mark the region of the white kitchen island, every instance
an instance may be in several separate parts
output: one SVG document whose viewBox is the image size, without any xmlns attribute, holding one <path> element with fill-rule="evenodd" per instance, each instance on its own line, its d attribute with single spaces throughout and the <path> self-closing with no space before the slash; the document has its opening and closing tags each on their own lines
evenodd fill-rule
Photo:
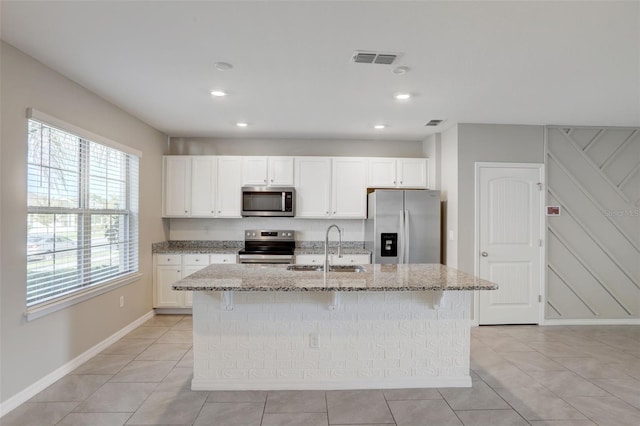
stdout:
<svg viewBox="0 0 640 426">
<path fill-rule="evenodd" d="M 174 290 L 194 291 L 193 314 L 194 374 L 192 390 L 360 389 L 387 388 L 469 387 L 471 290 L 495 290 L 497 285 L 445 266 L 434 264 L 382 265 L 364 265 L 365 272 L 346 272 L 290 271 L 283 265 L 212 265 L 176 283 Z"/>
</svg>

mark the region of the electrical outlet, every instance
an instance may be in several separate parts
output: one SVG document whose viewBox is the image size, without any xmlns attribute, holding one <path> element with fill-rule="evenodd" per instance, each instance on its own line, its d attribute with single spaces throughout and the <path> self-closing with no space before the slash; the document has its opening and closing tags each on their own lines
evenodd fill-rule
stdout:
<svg viewBox="0 0 640 426">
<path fill-rule="evenodd" d="M 309 340 L 310 349 L 311 348 L 318 348 L 320 347 L 319 336 L 317 332 L 312 332 L 314 333 L 310 333 Z"/>
<path fill-rule="evenodd" d="M 124 306 L 124 296 L 120 296 L 119 300 L 119 304 L 120 308 L 123 308 Z"/>
</svg>

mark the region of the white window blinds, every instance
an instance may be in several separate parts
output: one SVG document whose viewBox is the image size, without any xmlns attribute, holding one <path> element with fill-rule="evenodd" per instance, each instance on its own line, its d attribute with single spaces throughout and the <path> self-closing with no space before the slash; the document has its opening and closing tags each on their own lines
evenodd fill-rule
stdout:
<svg viewBox="0 0 640 426">
<path fill-rule="evenodd" d="M 91 287 L 105 284 L 138 271 L 138 190 L 139 160 L 138 156 L 86 138 L 43 122 L 32 116 L 28 122 L 28 183 L 27 283 L 27 307 L 70 296 Z"/>
</svg>

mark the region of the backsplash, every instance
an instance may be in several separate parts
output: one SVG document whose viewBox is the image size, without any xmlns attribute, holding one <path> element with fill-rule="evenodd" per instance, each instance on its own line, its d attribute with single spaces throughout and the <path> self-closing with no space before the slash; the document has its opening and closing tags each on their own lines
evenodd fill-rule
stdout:
<svg viewBox="0 0 640 426">
<path fill-rule="evenodd" d="M 333 224 L 337 225 L 343 230 L 342 241 L 364 241 L 364 220 L 340 220 L 276 218 L 243 218 L 241 219 L 169 219 L 169 240 L 243 241 L 245 229 L 257 229 L 278 230 L 283 229 L 296 231 L 296 241 L 324 241 L 327 227 Z M 333 229 L 329 237 L 331 241 L 337 241 L 337 232 Z"/>
</svg>

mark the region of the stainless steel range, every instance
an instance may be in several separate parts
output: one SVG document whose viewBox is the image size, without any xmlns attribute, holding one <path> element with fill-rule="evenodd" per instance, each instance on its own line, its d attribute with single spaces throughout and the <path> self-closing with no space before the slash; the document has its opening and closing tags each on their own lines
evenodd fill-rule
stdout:
<svg viewBox="0 0 640 426">
<path fill-rule="evenodd" d="M 291 230 L 245 230 L 245 248 L 239 251 L 239 259 L 240 263 L 265 264 L 292 264 L 294 260 L 295 240 L 295 231 Z"/>
</svg>

